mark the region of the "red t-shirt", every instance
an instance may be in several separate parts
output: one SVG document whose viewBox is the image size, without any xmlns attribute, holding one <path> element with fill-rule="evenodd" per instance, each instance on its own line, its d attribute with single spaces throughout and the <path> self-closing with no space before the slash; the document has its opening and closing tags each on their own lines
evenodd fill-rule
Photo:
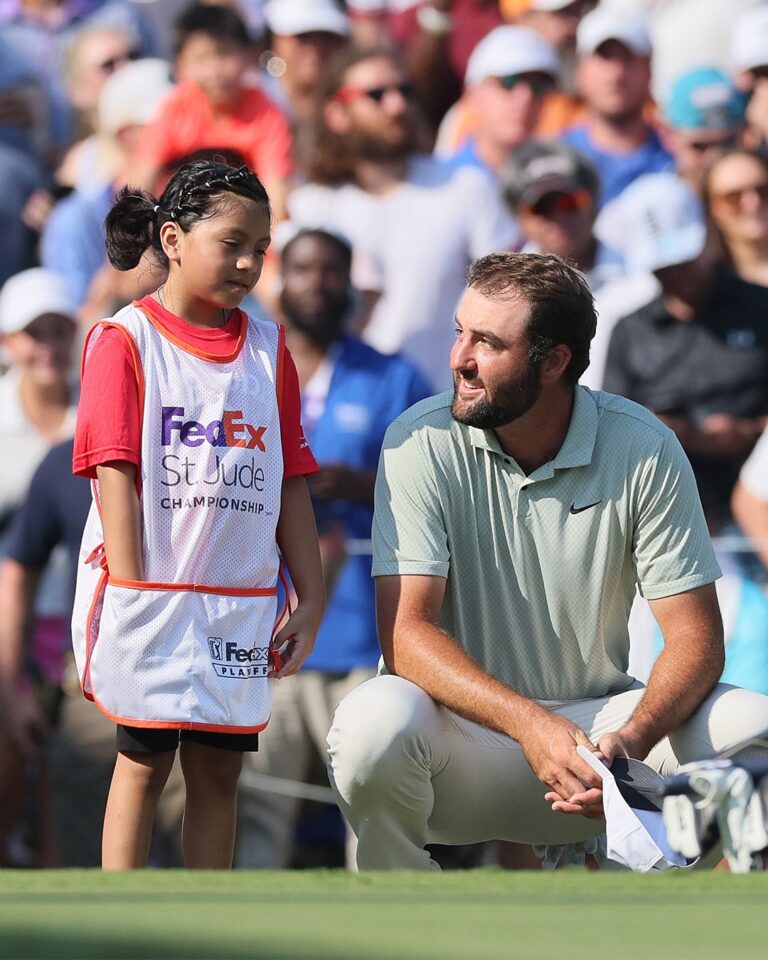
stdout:
<svg viewBox="0 0 768 960">
<path fill-rule="evenodd" d="M 113 461 L 127 461 L 139 467 L 141 460 L 141 431 L 139 389 L 130 348 L 124 334 L 111 327 L 105 330 L 95 342 L 88 359 L 81 389 L 74 442 L 73 469 L 76 475 L 95 479 L 97 466 Z M 301 405 L 297 372 L 291 356 L 286 349 L 280 403 L 280 418 L 285 478 L 312 474 L 319 469 L 304 436 L 300 421 Z M 146 297 L 143 301 L 173 337 L 192 348 L 214 356 L 227 357 L 236 347 L 241 326 L 239 311 L 234 311 L 226 325 L 220 328 L 202 328 L 190 324 L 166 310 L 153 299 Z"/>
<path fill-rule="evenodd" d="M 232 149 L 244 156 L 251 167 L 262 179 L 285 179 L 294 171 L 291 153 L 292 139 L 289 123 L 280 110 L 266 95 L 256 88 L 245 88 L 237 102 L 231 108 L 214 113 L 203 91 L 192 82 L 178 83 L 162 102 L 158 116 L 144 127 L 137 147 L 136 160 L 162 166 L 194 151 L 206 148 Z"/>
</svg>

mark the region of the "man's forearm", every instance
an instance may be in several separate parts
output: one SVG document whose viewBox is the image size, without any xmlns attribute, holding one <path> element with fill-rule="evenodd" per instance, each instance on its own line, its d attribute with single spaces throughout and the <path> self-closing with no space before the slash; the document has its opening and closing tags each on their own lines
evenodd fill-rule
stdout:
<svg viewBox="0 0 768 960">
<path fill-rule="evenodd" d="M 632 755 L 639 759 L 644 758 L 661 739 L 676 730 L 689 719 L 717 683 L 723 668 L 722 652 L 716 643 L 711 643 L 703 653 L 700 648 L 695 655 L 675 650 L 664 649 L 655 664 L 648 682 L 645 693 L 633 714 L 620 732 L 623 736 L 628 737 L 634 748 Z"/>
<path fill-rule="evenodd" d="M 519 694 L 487 673 L 446 633 L 437 627 L 425 622 L 414 622 L 401 626 L 390 644 L 382 643 L 385 663 L 389 671 L 416 684 L 434 699 L 459 715 L 519 740 L 526 727 L 536 716 L 549 713 L 534 701 Z"/>
</svg>

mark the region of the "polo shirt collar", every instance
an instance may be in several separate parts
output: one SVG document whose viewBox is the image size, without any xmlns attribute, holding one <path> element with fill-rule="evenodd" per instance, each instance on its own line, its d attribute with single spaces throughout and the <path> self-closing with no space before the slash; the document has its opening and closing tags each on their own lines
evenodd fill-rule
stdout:
<svg viewBox="0 0 768 960">
<path fill-rule="evenodd" d="M 574 394 L 574 404 L 569 427 L 564 442 L 553 460 L 543 465 L 531 475 L 530 479 L 543 479 L 553 476 L 554 470 L 588 465 L 591 461 L 597 435 L 598 413 L 596 400 L 589 389 L 577 385 Z M 471 445 L 504 457 L 508 456 L 502 448 L 494 431 L 468 426 Z"/>
</svg>

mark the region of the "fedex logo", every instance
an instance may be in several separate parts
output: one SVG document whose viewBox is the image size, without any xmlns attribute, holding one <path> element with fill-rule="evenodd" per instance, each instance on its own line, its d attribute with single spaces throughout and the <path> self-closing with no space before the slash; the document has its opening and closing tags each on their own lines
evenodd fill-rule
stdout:
<svg viewBox="0 0 768 960">
<path fill-rule="evenodd" d="M 206 442 L 215 447 L 243 447 L 249 449 L 257 448 L 261 451 L 266 452 L 263 436 L 266 430 L 264 426 L 257 427 L 244 421 L 242 410 L 223 411 L 222 419 L 211 421 L 207 426 L 195 420 L 185 420 L 185 408 L 174 406 L 162 407 L 161 446 L 167 446 L 171 444 L 174 431 L 178 432 L 181 443 L 189 447 L 197 447 Z"/>
</svg>

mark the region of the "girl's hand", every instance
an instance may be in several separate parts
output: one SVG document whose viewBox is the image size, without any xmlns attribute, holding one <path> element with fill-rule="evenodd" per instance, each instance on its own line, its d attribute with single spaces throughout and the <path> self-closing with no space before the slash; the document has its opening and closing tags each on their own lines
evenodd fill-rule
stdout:
<svg viewBox="0 0 768 960">
<path fill-rule="evenodd" d="M 273 679 L 279 679 L 297 673 L 313 649 L 323 610 L 318 611 L 308 603 L 300 603 L 285 625 L 275 636 L 271 645 L 279 651 L 282 661 L 280 668 L 270 670 L 268 676 Z"/>
</svg>

